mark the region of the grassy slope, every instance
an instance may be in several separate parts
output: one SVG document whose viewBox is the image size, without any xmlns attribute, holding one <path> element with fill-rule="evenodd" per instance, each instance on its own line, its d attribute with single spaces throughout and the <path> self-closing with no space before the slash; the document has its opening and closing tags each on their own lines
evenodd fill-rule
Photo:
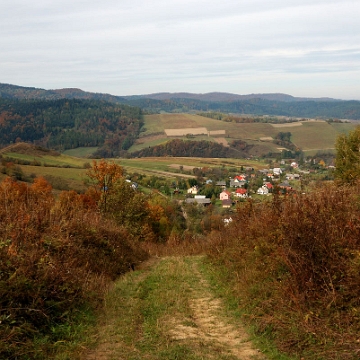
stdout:
<svg viewBox="0 0 360 360">
<path fill-rule="evenodd" d="M 171 129 L 205 127 L 209 130 L 226 130 L 226 139 L 230 142 L 235 139 L 242 139 L 254 146 L 250 153 L 254 155 L 263 154 L 272 151 L 276 153 L 278 146 L 268 141 L 259 140 L 264 137 L 273 137 L 280 132 L 291 132 L 293 142 L 305 151 L 310 151 L 314 149 L 326 150 L 334 148 L 335 141 L 339 133 L 351 131 L 356 124 L 353 123 L 329 124 L 325 122 L 303 122 L 302 126 L 286 127 L 275 127 L 270 124 L 264 123 L 246 123 L 240 124 L 224 122 L 196 115 L 184 114 L 157 114 L 145 116 L 145 120 L 144 131 L 141 136 L 143 143 L 133 146 L 130 151 L 138 150 L 145 147 L 159 144 L 167 141 L 164 129 Z M 155 140 L 151 136 L 155 134 L 159 137 Z M 200 140 L 200 137 L 196 137 L 195 140 Z"/>
<path fill-rule="evenodd" d="M 334 149 L 335 140 L 338 134 L 334 127 L 329 124 L 325 122 L 304 122 L 302 126 L 291 128 L 288 129 L 292 134 L 292 141 L 303 150 L 322 149 Z"/>
<path fill-rule="evenodd" d="M 240 169 L 241 166 L 250 166 L 256 169 L 263 168 L 265 164 L 255 161 L 251 161 L 243 159 L 192 158 L 184 157 L 180 158 L 172 157 L 160 157 L 162 158 L 130 159 L 115 159 L 115 162 L 123 166 L 128 173 L 138 172 L 147 175 L 153 175 L 163 177 L 180 177 L 187 178 L 194 175 L 186 173 L 184 174 L 180 173 L 180 165 L 184 166 L 184 171 L 188 167 L 236 167 Z M 51 176 L 62 180 L 67 183 L 69 188 L 80 190 L 84 189 L 83 183 L 86 171 L 83 167 L 86 162 L 91 162 L 90 159 L 82 159 L 65 155 L 58 155 L 40 154 L 33 150 L 29 146 L 27 153 L 4 152 L 1 154 L 5 157 L 9 157 L 20 160 L 35 161 L 42 165 L 45 163 L 52 166 L 19 165 L 26 176 L 30 177 L 39 176 Z M 74 168 L 71 166 L 77 166 L 80 168 Z"/>
<path fill-rule="evenodd" d="M 45 164 L 55 166 L 62 166 L 83 167 L 85 162 L 85 160 L 74 157 L 65 155 L 54 156 L 52 155 L 38 155 L 29 153 L 27 154 L 11 152 L 3 153 L 3 156 L 21 160 L 33 161 L 36 160 L 43 165 Z"/>
<path fill-rule="evenodd" d="M 97 147 L 79 147 L 79 148 L 67 150 L 62 153 L 65 155 L 66 155 L 74 157 L 86 158 L 91 157 L 94 152 L 99 148 Z"/>
<path fill-rule="evenodd" d="M 20 165 L 21 168 L 25 175 L 30 176 L 36 175 L 36 177 L 42 176 L 45 177 L 49 176 L 56 177 L 63 179 L 68 185 L 70 189 L 84 190 L 85 188 L 83 184 L 86 174 L 85 176 L 86 169 L 66 168 L 50 167 L 36 166 Z"/>
</svg>

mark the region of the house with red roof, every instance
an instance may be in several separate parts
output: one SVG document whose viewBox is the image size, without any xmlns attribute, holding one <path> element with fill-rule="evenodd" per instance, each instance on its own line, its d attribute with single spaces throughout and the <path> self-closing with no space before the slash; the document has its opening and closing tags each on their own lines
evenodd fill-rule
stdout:
<svg viewBox="0 0 360 360">
<path fill-rule="evenodd" d="M 238 175 L 234 177 L 234 182 L 239 182 L 246 181 L 246 175 L 242 174 L 243 175 Z"/>
<path fill-rule="evenodd" d="M 238 197 L 243 198 L 247 198 L 248 196 L 247 190 L 243 188 L 238 188 L 240 189 L 236 189 L 235 196 Z"/>
</svg>

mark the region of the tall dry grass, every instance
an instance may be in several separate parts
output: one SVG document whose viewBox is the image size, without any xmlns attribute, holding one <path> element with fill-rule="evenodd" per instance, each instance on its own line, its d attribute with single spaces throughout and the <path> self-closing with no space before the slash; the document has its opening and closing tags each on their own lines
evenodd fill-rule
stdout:
<svg viewBox="0 0 360 360">
<path fill-rule="evenodd" d="M 233 222 L 222 232 L 212 233 L 208 252 L 211 258 L 227 268 L 228 280 L 233 282 L 245 319 L 256 325 L 259 333 L 270 335 L 281 350 L 309 359 L 354 359 L 360 357 L 360 275 L 360 187 L 339 187 L 329 185 L 315 189 L 310 194 L 284 197 L 274 196 L 272 202 L 259 204 L 249 201 L 239 208 Z"/>
</svg>

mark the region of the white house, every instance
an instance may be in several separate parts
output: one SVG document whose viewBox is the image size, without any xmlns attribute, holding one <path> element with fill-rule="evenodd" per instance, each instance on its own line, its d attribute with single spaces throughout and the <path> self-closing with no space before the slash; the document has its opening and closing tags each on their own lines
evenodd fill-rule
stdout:
<svg viewBox="0 0 360 360">
<path fill-rule="evenodd" d="M 279 176 L 283 173 L 282 172 L 281 168 L 273 168 L 273 173 L 275 176 Z"/>
<path fill-rule="evenodd" d="M 264 185 L 257 190 L 257 194 L 262 195 L 267 195 L 269 192 L 269 190 L 267 186 L 265 185 Z"/>
<path fill-rule="evenodd" d="M 195 184 L 195 186 L 193 186 L 187 190 L 187 193 L 190 194 L 194 194 L 194 195 L 198 193 L 198 188 Z"/>
</svg>

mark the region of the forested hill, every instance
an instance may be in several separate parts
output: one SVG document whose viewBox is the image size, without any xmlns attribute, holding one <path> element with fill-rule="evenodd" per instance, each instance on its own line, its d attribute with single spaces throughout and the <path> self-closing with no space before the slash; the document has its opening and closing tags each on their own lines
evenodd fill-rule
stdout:
<svg viewBox="0 0 360 360">
<path fill-rule="evenodd" d="M 137 98 L 128 102 L 134 105 L 140 107 L 145 111 L 157 113 L 161 111 L 172 112 L 210 111 L 226 113 L 264 115 L 285 116 L 303 118 L 322 118 L 327 119 L 332 118 L 343 119 L 360 120 L 360 101 L 315 101 L 311 100 L 303 101 L 272 101 L 259 98 L 255 98 L 247 100 L 222 102 L 196 100 L 187 98 L 181 99 L 156 100 L 147 98 Z"/>
<path fill-rule="evenodd" d="M 82 146 L 91 147 L 99 147 L 98 155 L 102 157 L 116 156 L 131 146 L 138 135 L 143 122 L 141 109 L 134 107 L 95 100 L 62 99 L 58 100 L 16 100 L 0 98 L 0 146 L 21 141 L 30 142 L 50 148 L 64 150 Z"/>
<path fill-rule="evenodd" d="M 0 98 L 15 99 L 40 99 L 45 100 L 70 99 L 105 100 L 113 103 L 124 104 L 139 107 L 148 112 L 155 113 L 163 111 L 167 112 L 216 111 L 227 113 L 252 114 L 259 115 L 272 115 L 307 118 L 334 118 L 360 120 L 360 101 L 347 101 L 324 98 L 300 98 L 285 94 L 259 94 L 241 95 L 217 92 L 205 94 L 177 93 L 163 93 L 135 96 L 118 96 L 107 94 L 86 92 L 79 89 L 46 90 L 29 87 L 24 87 L 7 84 L 0 84 Z"/>
</svg>

